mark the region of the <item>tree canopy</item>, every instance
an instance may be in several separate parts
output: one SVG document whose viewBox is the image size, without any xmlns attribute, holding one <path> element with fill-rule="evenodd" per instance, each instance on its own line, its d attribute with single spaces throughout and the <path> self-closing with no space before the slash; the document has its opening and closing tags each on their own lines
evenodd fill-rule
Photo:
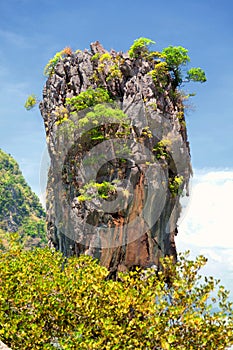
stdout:
<svg viewBox="0 0 233 350">
<path fill-rule="evenodd" d="M 162 259 L 162 271 L 157 271 L 155 267 L 145 270 L 138 269 L 127 273 L 119 273 L 117 281 L 109 279 L 109 271 L 89 256 L 83 256 L 64 259 L 61 253 L 46 249 L 38 249 L 31 251 L 24 251 L 14 243 L 8 252 L 0 253 L 0 299 L 1 303 L 0 314 L 0 338 L 13 349 L 94 349 L 108 350 L 117 349 L 169 350 L 206 349 L 224 349 L 233 344 L 233 317 L 232 304 L 228 300 L 228 291 L 211 277 L 203 279 L 198 271 L 206 264 L 206 259 L 201 255 L 195 260 L 190 260 L 187 254 L 180 255 L 178 263 L 174 264 L 169 257 Z M 211 302 L 218 307 L 217 312 L 212 308 Z M 214 290 L 217 296 L 213 295 Z"/>
</svg>

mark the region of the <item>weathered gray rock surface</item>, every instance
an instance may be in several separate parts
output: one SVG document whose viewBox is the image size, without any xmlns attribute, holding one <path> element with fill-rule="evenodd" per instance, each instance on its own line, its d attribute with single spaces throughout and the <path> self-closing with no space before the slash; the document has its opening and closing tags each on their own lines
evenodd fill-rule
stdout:
<svg viewBox="0 0 233 350">
<path fill-rule="evenodd" d="M 79 51 L 67 56 L 56 65 L 54 72 L 47 80 L 43 93 L 43 100 L 40 105 L 46 131 L 48 148 L 51 160 L 47 191 L 47 210 L 48 232 L 51 245 L 60 250 L 67 256 L 85 253 L 98 258 L 102 264 L 113 271 L 129 269 L 137 265 L 144 266 L 157 265 L 160 257 L 167 254 L 176 257 L 174 237 L 177 233 L 177 222 L 181 210 L 179 201 L 182 190 L 188 194 L 188 185 L 191 172 L 189 149 L 184 119 L 182 97 L 174 89 L 168 76 L 166 86 L 154 82 L 150 73 L 157 64 L 155 60 L 142 58 L 130 59 L 127 54 L 113 51 L 103 57 L 108 52 L 97 42 L 91 45 L 91 51 Z M 128 116 L 129 132 L 121 137 L 122 126 L 113 115 L 101 120 L 96 117 L 95 126 L 101 136 L 102 129 L 109 133 L 108 137 L 91 139 L 89 131 L 93 126 L 93 122 L 80 125 L 80 118 L 84 118 L 90 110 L 81 111 L 79 115 L 74 115 L 66 104 L 66 99 L 78 95 L 89 88 L 95 89 L 99 87 L 105 88 L 117 105 Z M 91 200 L 80 200 L 80 190 L 91 181 L 98 183 L 108 182 L 114 184 L 115 190 L 107 200 L 97 196 L 94 187 L 88 189 Z M 179 189 L 171 190 L 177 179 L 183 179 Z M 68 121 L 59 122 L 62 116 L 66 119 L 68 114 Z M 157 147 L 162 139 L 164 146 Z"/>
</svg>

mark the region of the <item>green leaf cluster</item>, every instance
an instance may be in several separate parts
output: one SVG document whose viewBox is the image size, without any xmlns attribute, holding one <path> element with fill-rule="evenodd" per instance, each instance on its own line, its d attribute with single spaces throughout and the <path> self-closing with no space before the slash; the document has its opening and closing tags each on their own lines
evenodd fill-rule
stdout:
<svg viewBox="0 0 233 350">
<path fill-rule="evenodd" d="M 184 178 L 181 176 L 176 175 L 176 176 L 169 178 L 169 180 L 168 187 L 171 193 L 174 197 L 181 194 L 182 190 L 182 186 Z"/>
<path fill-rule="evenodd" d="M 112 57 L 110 53 L 107 52 L 103 54 L 99 57 L 99 61 L 102 63 L 105 61 L 111 61 L 112 59 Z"/>
<path fill-rule="evenodd" d="M 109 272 L 89 256 L 72 257 L 66 260 L 61 253 L 46 249 L 36 249 L 32 251 L 24 251 L 16 248 L 0 254 L 0 334 L 1 340 L 13 349 L 84 349 L 88 350 L 137 349 L 147 350 L 158 349 L 176 350 L 201 349 L 205 350 L 224 349 L 233 344 L 233 319 L 232 304 L 228 299 L 229 293 L 211 277 L 202 278 L 198 271 L 206 264 L 206 259 L 201 256 L 192 261 L 184 254 L 179 256 L 177 265 L 168 257 L 161 260 L 161 269 L 138 270 L 126 273 L 119 273 L 117 282 L 108 278 Z M 211 302 L 217 302 L 218 312 L 212 309 Z M 217 297 L 211 296 L 214 290 Z"/>
<path fill-rule="evenodd" d="M 93 124 L 93 126 L 97 125 L 101 122 L 103 125 L 104 123 L 108 124 L 111 122 L 115 122 L 126 123 L 128 118 L 126 114 L 120 109 L 115 105 L 111 104 L 111 105 L 102 104 L 98 104 L 93 107 L 93 110 L 89 111 L 83 118 L 80 118 L 79 122 L 80 126 L 84 126 L 85 124 L 89 123 Z"/>
<path fill-rule="evenodd" d="M 168 86 L 170 79 L 169 73 L 168 66 L 166 62 L 160 62 L 155 65 L 154 69 L 149 72 L 149 76 L 150 74 L 155 84 L 158 91 L 163 92 L 166 87 L 167 86 Z"/>
<path fill-rule="evenodd" d="M 184 80 L 181 67 L 187 65 L 188 62 L 190 62 L 190 58 L 188 55 L 188 50 L 184 48 L 181 46 L 170 46 L 168 47 L 163 49 L 161 53 L 162 53 L 162 57 L 164 58 L 170 72 L 172 72 L 174 81 L 173 81 L 175 86 L 180 86 L 183 82 L 188 81 L 200 82 L 202 83 L 206 81 L 207 80 L 205 74 L 205 72 L 200 68 L 192 68 L 186 72 L 187 76 Z"/>
<path fill-rule="evenodd" d="M 181 46 L 170 46 L 168 47 L 163 49 L 161 53 L 162 53 L 162 57 L 164 57 L 168 66 L 169 70 L 174 70 L 178 68 L 178 67 L 182 65 L 186 65 L 190 60 L 190 58 L 188 55 L 188 50 L 184 48 Z"/>
<path fill-rule="evenodd" d="M 167 139 L 161 139 L 163 140 L 159 141 L 153 149 L 153 150 L 156 154 L 156 158 L 159 159 L 168 159 L 170 157 L 169 152 L 170 152 L 171 140 Z"/>
<path fill-rule="evenodd" d="M 36 106 L 37 102 L 37 99 L 35 95 L 33 94 L 31 94 L 27 99 L 24 106 L 27 111 L 28 109 L 28 111 L 32 109 Z"/>
<path fill-rule="evenodd" d="M 133 44 L 130 48 L 128 52 L 130 58 L 137 58 L 141 56 L 143 56 L 149 53 L 149 46 L 156 43 L 152 40 L 147 38 L 141 37 L 137 39 L 135 39 Z"/>
<path fill-rule="evenodd" d="M 187 74 L 186 79 L 189 81 L 195 81 L 200 82 L 202 83 L 207 81 L 205 80 L 207 80 L 204 72 L 201 68 L 197 67 L 199 68 L 192 68 L 187 71 Z"/>
<path fill-rule="evenodd" d="M 120 69 L 120 64 L 122 60 L 121 56 L 119 54 L 115 57 L 114 57 L 108 52 L 107 52 L 103 54 L 102 55 L 98 54 L 93 55 L 91 60 L 93 61 L 97 61 L 98 64 L 94 72 L 93 77 L 94 81 L 100 83 L 100 77 L 105 71 L 106 77 L 106 82 L 112 81 L 114 79 L 121 79 L 122 77 L 122 73 Z"/>
<path fill-rule="evenodd" d="M 97 198 L 107 199 L 116 192 L 116 185 L 113 184 L 107 181 L 103 181 L 102 183 L 98 183 L 92 180 L 84 185 L 83 187 L 79 189 L 80 194 L 77 198 L 80 202 L 92 200 L 92 199 Z"/>
<path fill-rule="evenodd" d="M 68 120 L 69 118 L 69 112 L 67 108 L 63 106 L 57 106 L 55 110 L 54 114 L 56 118 L 57 119 L 56 124 L 59 125 Z"/>
<path fill-rule="evenodd" d="M 84 128 L 88 128 L 87 136 L 93 141 L 98 140 L 104 140 L 108 139 L 112 137 L 120 138 L 125 137 L 129 134 L 130 130 L 130 126 L 128 123 L 128 118 L 126 114 L 122 110 L 118 108 L 117 104 L 110 104 L 112 105 L 102 103 L 96 105 L 88 112 L 78 120 L 78 127 Z"/>
<path fill-rule="evenodd" d="M 107 90 L 103 88 L 95 88 L 97 89 L 88 88 L 87 90 L 82 92 L 78 95 L 71 98 L 66 98 L 66 106 L 70 107 L 71 112 L 75 113 L 79 111 L 96 105 L 102 103 L 108 103 L 112 102 L 112 99 L 111 99 Z"/>
</svg>

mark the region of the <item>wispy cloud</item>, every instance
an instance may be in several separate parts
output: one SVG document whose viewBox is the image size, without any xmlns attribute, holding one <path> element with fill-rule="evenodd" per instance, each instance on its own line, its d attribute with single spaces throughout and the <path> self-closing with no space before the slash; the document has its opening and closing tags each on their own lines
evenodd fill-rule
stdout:
<svg viewBox="0 0 233 350">
<path fill-rule="evenodd" d="M 34 47 L 34 46 L 29 40 L 27 37 L 15 32 L 6 30 L 0 29 L 0 37 L 3 41 L 4 40 L 14 46 L 25 49 Z"/>
</svg>

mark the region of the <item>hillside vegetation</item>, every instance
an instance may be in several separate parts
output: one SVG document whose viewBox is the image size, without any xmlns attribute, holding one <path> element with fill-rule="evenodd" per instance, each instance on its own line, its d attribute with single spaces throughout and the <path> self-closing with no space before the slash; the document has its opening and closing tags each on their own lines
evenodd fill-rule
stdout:
<svg viewBox="0 0 233 350">
<path fill-rule="evenodd" d="M 38 198 L 28 185 L 23 176 L 16 161 L 8 154 L 0 150 L 0 228 L 1 250 L 7 247 L 7 239 L 10 233 L 18 232 L 22 242 L 23 240 L 26 247 L 33 246 L 43 246 L 46 242 L 45 213 Z"/>
</svg>

